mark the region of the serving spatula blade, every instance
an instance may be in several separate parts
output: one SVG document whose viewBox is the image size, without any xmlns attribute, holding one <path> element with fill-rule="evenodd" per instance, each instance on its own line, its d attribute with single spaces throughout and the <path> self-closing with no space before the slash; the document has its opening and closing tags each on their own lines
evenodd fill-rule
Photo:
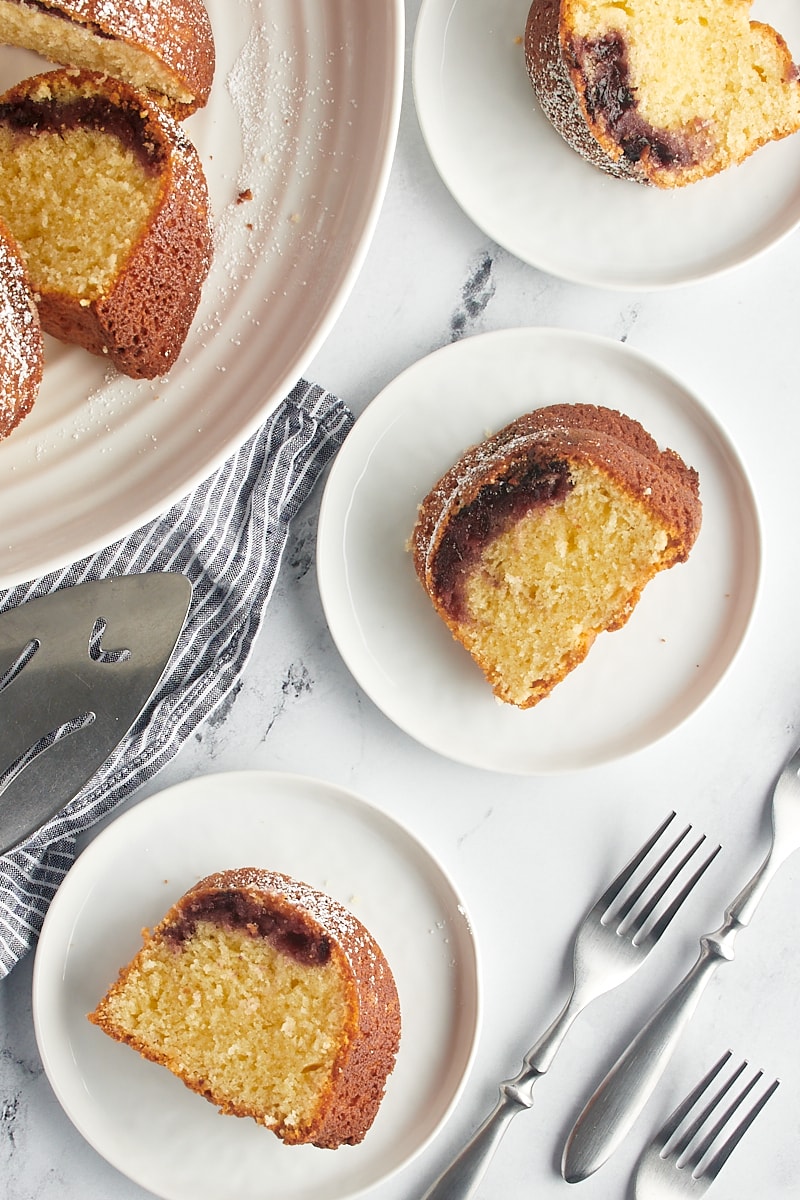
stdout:
<svg viewBox="0 0 800 1200">
<path fill-rule="evenodd" d="M 158 686 L 184 625 L 191 596 L 191 582 L 182 574 L 154 572 L 86 582 L 30 601 L 0 615 L 0 855 L 16 847 L 65 806 L 90 779 L 126 735 Z"/>
</svg>

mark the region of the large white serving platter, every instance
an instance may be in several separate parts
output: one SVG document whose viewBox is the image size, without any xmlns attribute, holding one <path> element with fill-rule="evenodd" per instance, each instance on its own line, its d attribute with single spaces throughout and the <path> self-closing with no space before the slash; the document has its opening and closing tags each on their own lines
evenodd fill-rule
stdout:
<svg viewBox="0 0 800 1200">
<path fill-rule="evenodd" d="M 708 697 L 730 666 L 750 622 L 760 577 L 760 530 L 754 499 L 742 462 L 717 420 L 679 380 L 624 344 L 567 330 L 522 328 L 484 334 L 449 345 L 406 369 L 366 408 L 337 457 L 327 483 L 320 518 L 316 560 L 321 597 L 332 635 L 351 673 L 379 708 L 407 733 L 437 752 L 468 765 L 519 774 L 548 774 L 593 766 L 637 751 L 672 731 Z M 661 446 L 670 446 L 699 472 L 703 526 L 688 561 L 660 574 L 648 586 L 625 628 L 599 636 L 585 661 L 537 706 L 524 712 L 497 701 L 480 671 L 438 618 L 415 575 L 408 543 L 422 499 L 462 452 L 525 411 L 558 402 L 603 404 L 639 419 Z"/>
<path fill-rule="evenodd" d="M 400 1169 L 433 1138 L 459 1097 L 474 1055 L 481 1014 L 477 950 L 465 908 L 451 881 L 425 848 L 399 824 L 360 798 L 320 781 L 268 772 L 236 772 L 199 777 L 150 797 L 108 826 L 80 856 L 57 893 L 44 924 L 35 960 L 33 999 L 36 1036 L 46 1073 L 68 1116 L 99 1153 L 138 1184 L 166 1200 L 344 1200 L 366 1190 Z M 403 1028 L 399 1055 L 376 1120 L 361 1145 L 330 1151 L 307 1146 L 288 1147 L 252 1120 L 223 1116 L 168 1072 L 106 1036 L 85 1018 L 141 943 L 140 930 L 157 922 L 175 899 L 207 873 L 248 864 L 276 869 L 311 884 L 345 904 L 371 931 L 383 949 L 398 986 Z"/>
<path fill-rule="evenodd" d="M 800 220 L 800 140 L 797 136 L 766 146 L 740 166 L 690 187 L 665 191 L 609 177 L 583 159 L 565 143 L 543 115 L 526 73 L 522 40 L 531 0 L 423 0 L 415 33 L 413 81 L 417 111 L 425 140 L 442 178 L 465 212 L 495 241 L 527 263 L 570 281 L 608 288 L 653 290 L 691 283 L 730 270 L 769 249 L 794 230 Z M 800 56 L 800 8 L 794 0 L 757 0 L 751 15 L 770 23 L 784 35 L 797 61 Z"/>
<path fill-rule="evenodd" d="M 361 0 L 207 0 L 216 42 L 217 68 L 210 103 L 185 123 L 207 172 L 215 225 L 215 259 L 194 325 L 178 362 L 165 380 L 136 381 L 112 375 L 101 360 L 47 338 L 45 379 L 34 410 L 0 447 L 0 499 L 4 533 L 0 542 L 0 587 L 27 580 L 113 541 L 160 512 L 202 480 L 255 430 L 301 376 L 331 329 L 363 263 L 382 202 L 395 144 L 402 88 L 405 13 L 402 0 L 370 0 L 368 21 Z M 0 86 L 52 66 L 27 52 L 0 46 Z M 250 190 L 253 200 L 237 204 L 238 195 Z"/>
</svg>

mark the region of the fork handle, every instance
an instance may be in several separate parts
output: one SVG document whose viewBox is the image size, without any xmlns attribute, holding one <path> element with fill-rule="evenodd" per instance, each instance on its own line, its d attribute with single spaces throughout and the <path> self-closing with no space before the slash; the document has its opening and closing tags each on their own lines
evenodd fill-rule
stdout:
<svg viewBox="0 0 800 1200">
<path fill-rule="evenodd" d="M 514 1078 L 503 1081 L 500 1085 L 500 1097 L 494 1109 L 421 1200 L 467 1200 L 474 1195 L 509 1124 L 517 1113 L 533 1106 L 533 1088 L 536 1082 L 549 1068 L 570 1027 L 591 997 L 586 994 L 588 989 L 573 986 L 570 996 L 557 1016 L 525 1056 L 521 1070 Z"/>
<path fill-rule="evenodd" d="M 497 1105 L 455 1158 L 425 1194 L 421 1200 L 467 1200 L 474 1195 L 508 1126 L 515 1115 L 532 1104 L 530 1085 L 521 1092 L 515 1085 L 517 1081 L 508 1081 L 501 1084 L 500 1095 Z"/>
<path fill-rule="evenodd" d="M 588 1178 L 611 1156 L 629 1131 L 658 1083 L 681 1034 L 694 1012 L 706 986 L 723 958 L 732 957 L 716 934 L 701 939 L 701 953 L 694 965 L 622 1054 L 587 1103 L 568 1137 L 562 1160 L 562 1175 L 567 1182 L 574 1183 Z"/>
</svg>

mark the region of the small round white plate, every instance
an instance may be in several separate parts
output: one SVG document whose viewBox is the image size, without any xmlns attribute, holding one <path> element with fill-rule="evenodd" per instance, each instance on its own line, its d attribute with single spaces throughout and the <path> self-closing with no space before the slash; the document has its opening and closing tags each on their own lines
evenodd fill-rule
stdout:
<svg viewBox="0 0 800 1200">
<path fill-rule="evenodd" d="M 531 0 L 423 0 L 415 33 L 413 83 L 418 116 L 430 153 L 446 185 L 471 219 L 496 242 L 527 263 L 567 280 L 609 288 L 653 290 L 700 280 L 740 265 L 790 234 L 800 220 L 800 140 L 792 138 L 766 146 L 739 167 L 689 187 L 666 191 L 608 177 L 569 148 L 542 114 L 527 75 L 522 41 Z M 800 9 L 795 0 L 773 0 L 758 5 L 767 20 L 783 34 L 796 57 L 800 55 Z"/>
<path fill-rule="evenodd" d="M 366 408 L 336 459 L 323 496 L 317 547 L 318 579 L 326 617 L 342 657 L 366 693 L 398 726 L 430 748 L 465 764 L 518 774 L 545 774 L 592 766 L 638 750 L 672 730 L 706 698 L 728 668 L 750 621 L 760 571 L 760 536 L 753 494 L 738 456 L 714 418 L 677 380 L 623 344 L 560 329 L 513 329 L 472 337 L 445 347 L 403 372 Z M 585 661 L 537 706 L 524 712 L 498 702 L 468 653 L 452 639 L 417 581 L 407 545 L 421 500 L 464 450 L 527 410 L 556 402 L 587 402 L 618 409 L 641 421 L 661 446 L 670 446 L 700 473 L 703 526 L 688 561 L 658 575 L 649 585 L 625 628 L 598 638 Z"/>
<path fill-rule="evenodd" d="M 215 234 L 214 259 L 194 322 L 178 360 L 166 378 L 138 381 L 110 372 L 102 359 L 47 337 L 44 382 L 31 414 L 0 445 L 0 496 L 4 531 L 0 549 L 0 588 L 28 580 L 109 544 L 162 512 L 202 481 L 259 427 L 307 369 L 339 315 L 361 267 L 377 222 L 393 157 L 402 93 L 405 14 L 402 0 L 370 0 L 369 21 L 364 20 L 363 0 L 268 0 L 205 0 L 215 36 L 216 72 L 208 105 L 188 118 L 184 127 L 198 150 L 208 180 Z M 53 68 L 35 55 L 7 46 L 0 47 L 0 88 L 28 75 Z"/>
<path fill-rule="evenodd" d="M 351 794 L 319 781 L 263 771 L 203 776 L 150 797 L 108 826 L 79 858 L 59 890 L 47 915 L 36 955 L 33 990 L 35 1031 L 46 1073 L 60 1102 L 77 1128 L 102 1156 L 135 1182 L 165 1200 L 340 1200 L 357 1195 L 400 1169 L 430 1141 L 455 1104 L 472 1061 L 479 1023 L 479 992 L 476 948 L 463 904 L 440 867 L 411 835 L 381 812 Z M 265 865 L 304 880 L 344 902 L 374 934 L 390 963 L 399 990 L 403 1027 L 400 1052 L 376 1121 L 361 1144 L 332 1151 L 284 1146 L 273 1134 L 249 1120 L 224 1117 L 169 1073 L 104 1035 L 85 1018 L 141 944 L 140 928 L 156 923 L 174 900 L 201 877 L 220 868 Z"/>
</svg>

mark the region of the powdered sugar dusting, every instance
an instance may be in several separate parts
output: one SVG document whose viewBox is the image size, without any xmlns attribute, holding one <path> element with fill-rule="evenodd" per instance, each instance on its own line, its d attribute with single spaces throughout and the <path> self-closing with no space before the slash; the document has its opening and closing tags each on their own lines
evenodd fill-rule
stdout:
<svg viewBox="0 0 800 1200">
<path fill-rule="evenodd" d="M 364 927 L 350 911 L 336 899 L 304 882 L 281 873 L 254 867 L 246 867 L 223 872 L 211 876 L 197 884 L 200 889 L 208 886 L 241 889 L 261 894 L 268 905 L 271 895 L 304 912 L 314 920 L 328 936 L 347 947 L 356 945 L 374 954 L 372 938 Z"/>
<path fill-rule="evenodd" d="M 442 532 L 451 518 L 463 505 L 467 496 L 492 474 L 496 472 L 501 462 L 516 458 L 550 435 L 550 431 L 542 430 L 534 432 L 512 433 L 506 428 L 468 449 L 459 461 L 434 487 L 424 503 L 434 512 L 438 506 L 438 516 L 429 529 L 425 530 L 424 542 L 426 549 L 424 559 L 426 575 L 430 572 L 439 548 Z M 419 530 L 424 525 L 420 521 Z"/>
<path fill-rule="evenodd" d="M 425 577 L 429 580 L 447 524 L 459 510 L 474 499 L 481 487 L 497 480 L 515 463 L 530 457 L 541 446 L 547 446 L 547 453 L 569 462 L 576 455 L 614 473 L 642 503 L 661 516 L 681 511 L 699 512 L 696 475 L 670 450 L 662 451 L 639 422 L 613 410 L 586 404 L 556 404 L 538 409 L 520 417 L 466 451 L 448 472 L 436 483 L 422 505 L 412 541 L 424 565 Z M 655 504 L 656 491 L 662 500 Z"/>
<path fill-rule="evenodd" d="M 20 417 L 30 408 L 37 392 L 42 372 L 42 342 L 38 319 L 27 284 L 22 263 L 6 239 L 0 233 L 0 324 L 3 334 L 0 356 L 0 433 L 9 431 Z"/>
<path fill-rule="evenodd" d="M 262 245 L 266 253 L 299 258 L 322 246 L 320 230 L 327 212 L 321 197 L 309 191 L 307 163 L 330 157 L 332 171 L 336 171 L 335 152 L 328 143 L 333 124 L 330 110 L 333 103 L 332 85 L 319 75 L 311 82 L 301 46 L 286 47 L 275 28 L 262 18 L 254 20 L 249 36 L 225 82 L 237 115 L 242 139 L 242 161 L 237 176 L 235 197 L 218 222 L 217 239 L 236 278 L 245 268 L 254 244 Z M 256 203 L 241 205 L 240 196 L 251 195 Z M 234 236 L 245 224 L 246 236 Z"/>
<path fill-rule="evenodd" d="M 536 96 L 545 115 L 564 140 L 590 164 L 612 175 L 629 179 L 633 177 L 633 168 L 624 158 L 619 162 L 608 155 L 587 125 L 574 84 L 562 53 L 560 33 L 561 5 L 544 5 L 538 0 L 534 0 L 527 23 L 525 41 L 525 62 Z"/>
<path fill-rule="evenodd" d="M 191 96 L 205 99 L 211 84 L 214 60 L 213 41 L 208 14 L 202 0 L 170 0 L 169 4 L 122 3 L 118 0 L 43 0 L 49 8 L 101 37 L 116 40 L 137 48 L 165 67 L 173 82 L 167 85 L 173 93 L 177 82 L 182 101 L 187 102 Z"/>
</svg>

